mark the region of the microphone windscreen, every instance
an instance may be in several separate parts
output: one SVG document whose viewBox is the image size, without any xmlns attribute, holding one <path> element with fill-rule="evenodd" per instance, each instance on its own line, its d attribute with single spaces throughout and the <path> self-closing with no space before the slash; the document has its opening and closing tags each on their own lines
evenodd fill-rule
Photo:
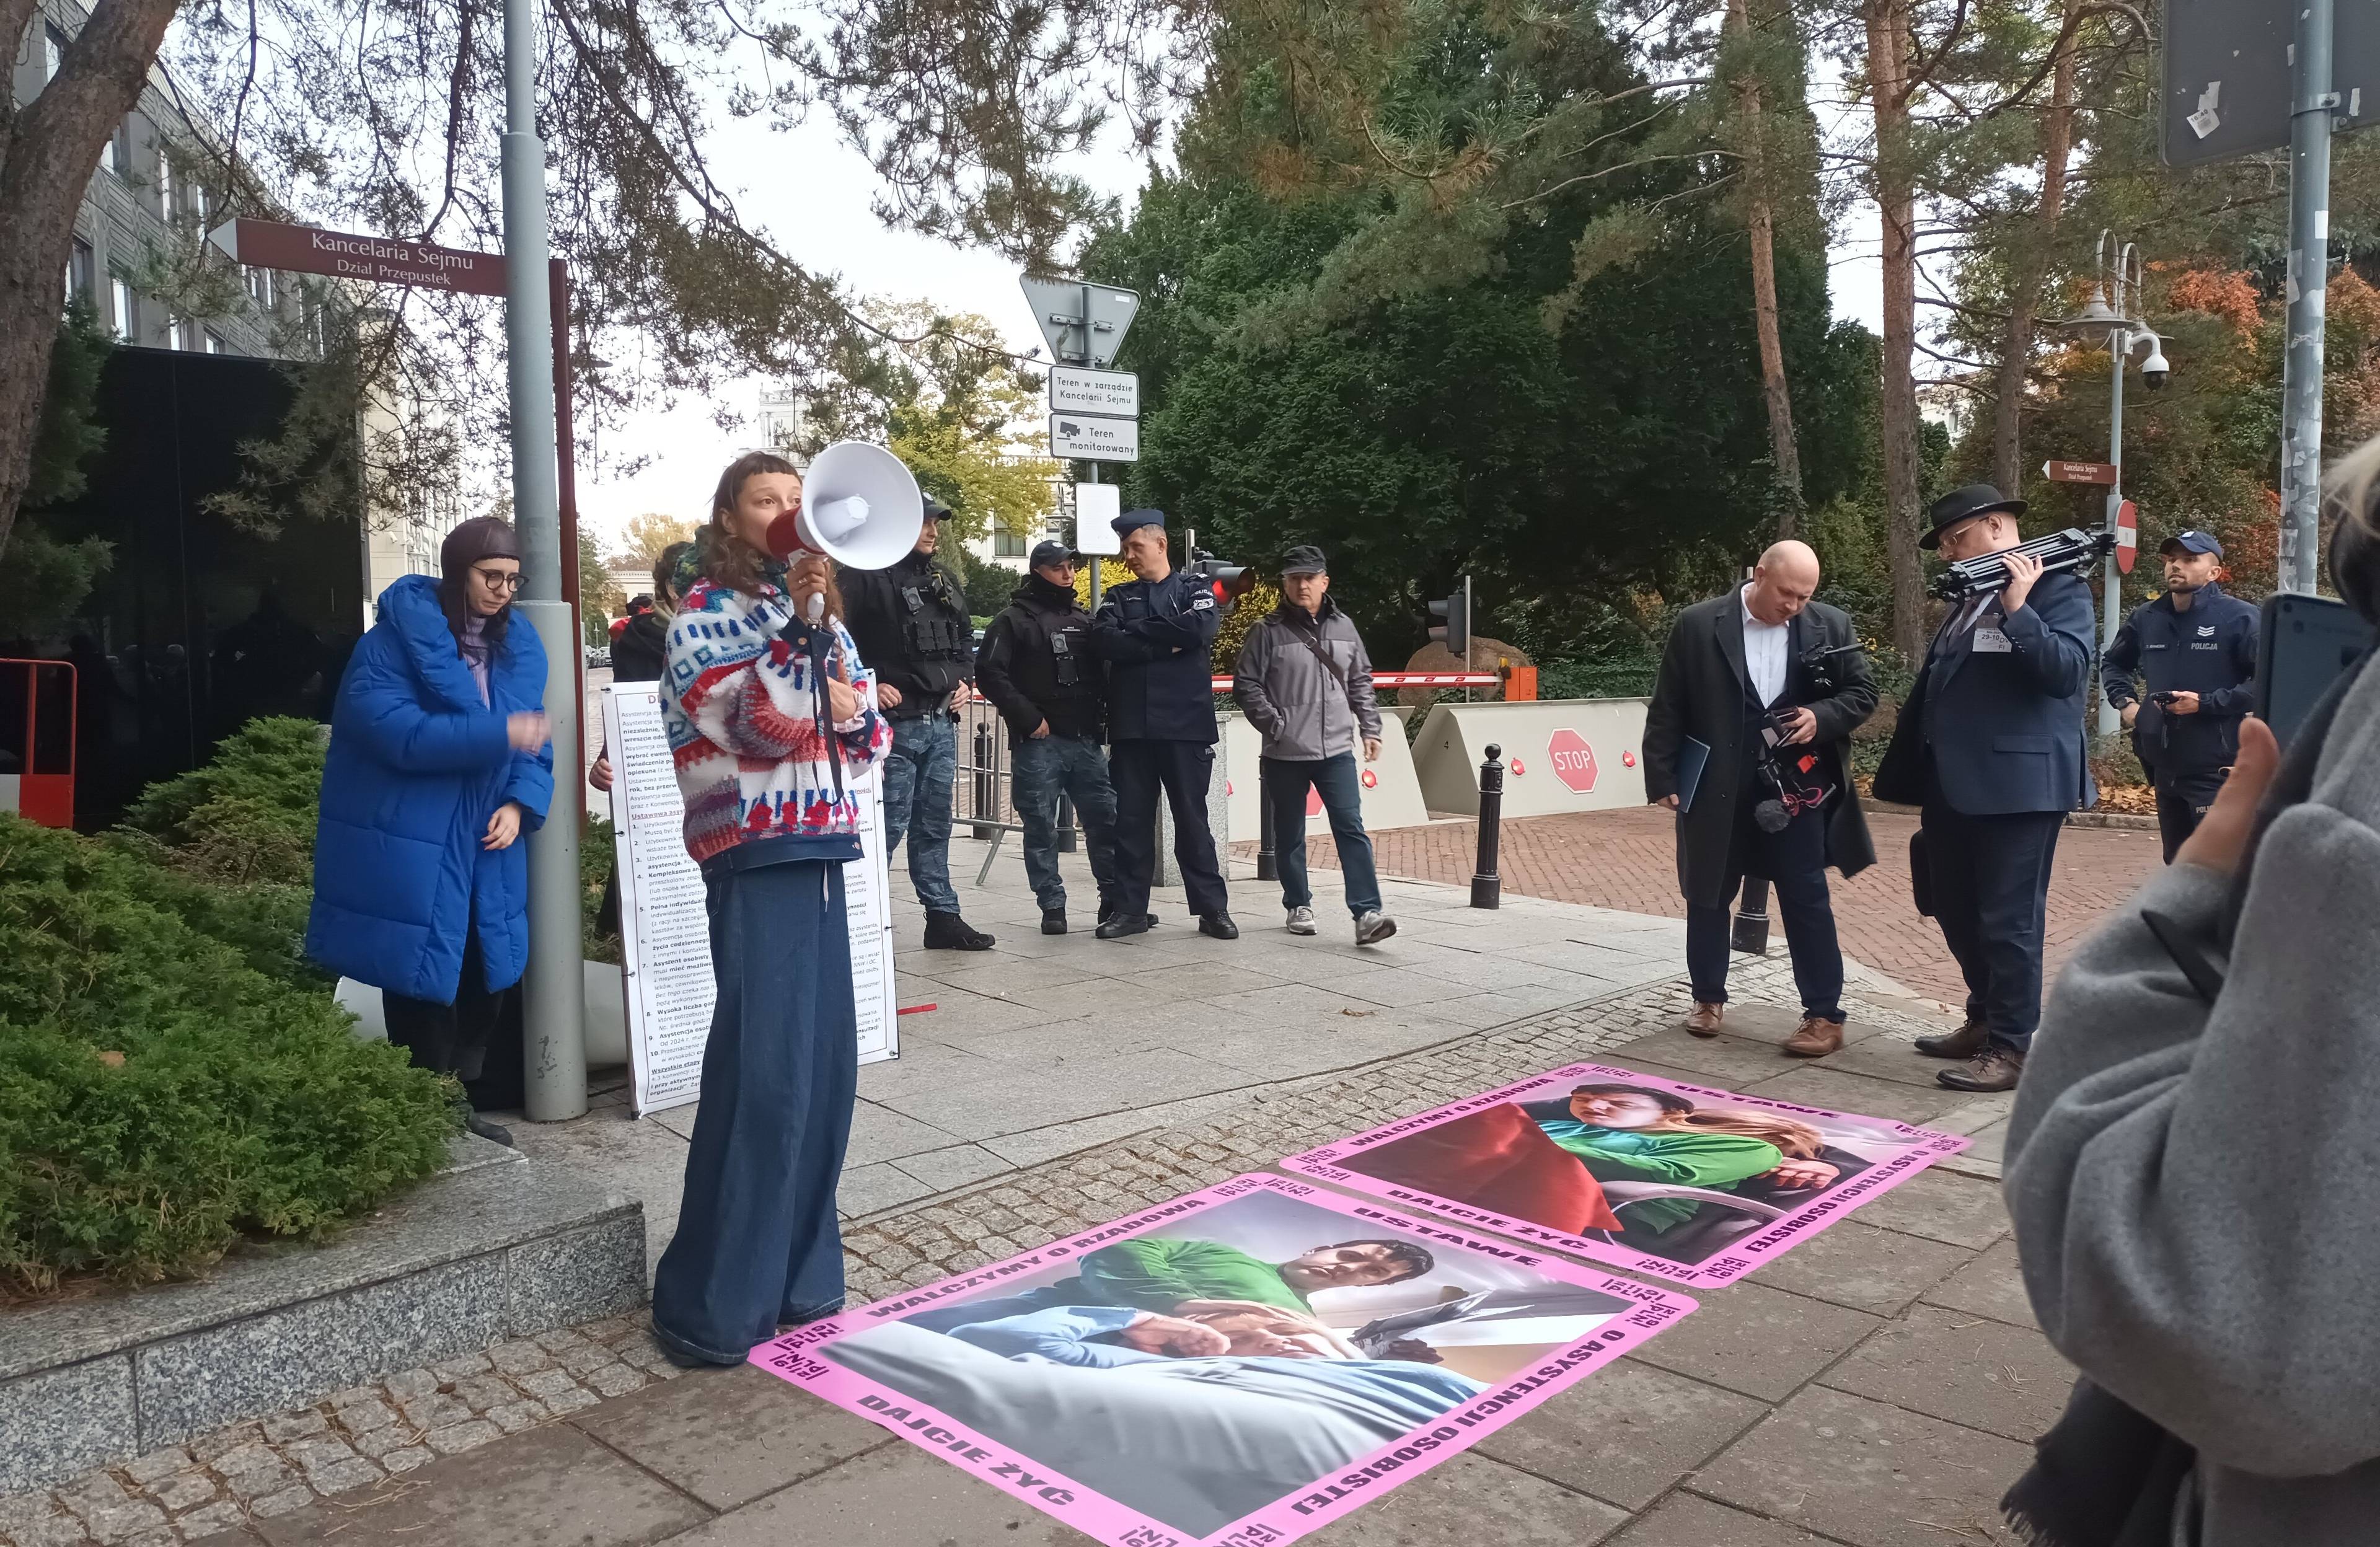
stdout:
<svg viewBox="0 0 2380 1547">
<path fill-rule="evenodd" d="M 1791 818 L 1781 803 L 1773 799 L 1760 802 L 1755 808 L 1755 822 L 1762 832 L 1773 834 L 1781 832 L 1790 825 Z"/>
</svg>

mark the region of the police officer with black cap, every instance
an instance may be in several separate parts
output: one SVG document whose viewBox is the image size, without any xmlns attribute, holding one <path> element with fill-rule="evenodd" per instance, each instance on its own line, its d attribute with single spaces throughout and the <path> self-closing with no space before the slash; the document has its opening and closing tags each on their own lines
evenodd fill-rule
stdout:
<svg viewBox="0 0 2380 1547">
<path fill-rule="evenodd" d="M 880 571 L 843 566 L 838 577 L 845 605 L 845 622 L 864 663 L 877 674 L 880 700 L 894 734 L 883 775 L 887 852 L 909 839 L 909 877 L 927 917 L 923 943 L 926 949 L 988 950 L 995 939 L 966 925 L 947 867 L 956 766 L 955 711 L 966 699 L 973 668 L 972 626 L 961 583 L 934 558 L 950 509 L 929 496 L 925 501 L 927 517 L 911 554 Z"/>
<path fill-rule="evenodd" d="M 1024 830 L 1022 848 L 1027 875 L 1043 912 L 1043 934 L 1067 933 L 1066 892 L 1058 859 L 1062 796 L 1071 798 L 1083 821 L 1091 867 L 1099 893 L 1099 921 L 1104 923 L 1113 912 L 1117 883 L 1113 833 L 1116 801 L 1102 748 L 1102 672 L 1088 645 L 1092 623 L 1074 590 L 1075 555 L 1061 542 L 1042 542 L 1031 551 L 1028 574 L 1006 607 L 988 624 L 978 657 L 978 688 L 1009 726 L 1014 803 Z"/>
<path fill-rule="evenodd" d="M 1111 590 L 1093 621 L 1092 647 L 1107 664 L 1111 772 L 1117 797 L 1116 848 L 1120 879 L 1115 908 L 1095 932 L 1104 940 L 1136 934 L 1150 927 L 1146 903 L 1155 867 L 1155 821 L 1160 786 L 1171 807 L 1175 827 L 1175 854 L 1200 932 L 1223 940 L 1238 938 L 1206 812 L 1218 733 L 1213 702 L 1211 652 L 1222 614 L 1211 588 L 1172 567 L 1162 512 L 1142 508 L 1124 513 L 1111 523 L 1122 540 L 1122 558 L 1138 579 Z"/>
<path fill-rule="evenodd" d="M 2167 592 L 2133 611 L 2105 654 L 2106 693 L 2133 733 L 2135 749 L 2156 793 L 2164 855 L 2168 864 L 2204 818 L 2236 757 L 2240 722 L 2252 708 L 2261 617 L 2255 606 L 2225 592 L 2218 582 L 2225 553 L 2216 538 L 2192 529 L 2169 537 L 2161 546 Z"/>
</svg>

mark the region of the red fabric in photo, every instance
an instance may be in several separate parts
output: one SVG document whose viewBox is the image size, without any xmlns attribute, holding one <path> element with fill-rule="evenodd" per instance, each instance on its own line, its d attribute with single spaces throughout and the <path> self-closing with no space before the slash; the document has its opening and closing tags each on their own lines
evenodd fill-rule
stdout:
<svg viewBox="0 0 2380 1547">
<path fill-rule="evenodd" d="M 1393 1141 L 1367 1153 L 1337 1163 L 1379 1179 L 1572 1234 L 1622 1228 L 1599 1187 L 1577 1157 L 1555 1144 L 1520 1107 L 1507 1102 Z"/>
</svg>

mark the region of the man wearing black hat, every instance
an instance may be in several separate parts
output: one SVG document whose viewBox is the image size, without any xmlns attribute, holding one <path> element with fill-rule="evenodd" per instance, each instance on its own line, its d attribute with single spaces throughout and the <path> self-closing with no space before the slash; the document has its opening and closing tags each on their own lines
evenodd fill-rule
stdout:
<svg viewBox="0 0 2380 1547">
<path fill-rule="evenodd" d="M 924 948 L 971 951 L 988 950 L 995 939 L 966 925 L 947 868 L 956 765 L 955 719 L 973 670 L 972 626 L 962 584 L 934 559 L 942 525 L 953 513 L 928 495 L 925 519 L 912 553 L 880 571 L 842 566 L 837 574 L 848 628 L 866 665 L 877 673 L 880 703 L 893 730 L 893 743 L 883 771 L 887 852 L 909 841 L 908 871 L 925 915 Z"/>
<path fill-rule="evenodd" d="M 2046 573 L 2038 559 L 2017 552 L 2023 503 L 1975 483 L 1937 500 L 1920 543 L 1954 563 L 2005 553 L 2006 583 L 1958 605 L 1937 631 L 1874 782 L 1876 798 L 1922 806 L 1920 842 L 1912 851 L 1919 886 L 1968 985 L 1965 1023 L 1955 1032 L 1918 1040 L 1919 1054 L 1963 1062 L 1937 1075 L 1946 1088 L 1986 1092 L 2014 1089 L 2040 1015 L 2046 897 L 2057 838 L 2067 811 L 2096 799 L 2085 756 L 2083 710 L 2093 653 L 2094 607 L 2085 584 L 2071 573 Z"/>
<path fill-rule="evenodd" d="M 1383 727 L 1373 687 L 1371 661 L 1354 621 L 1329 598 L 1327 563 L 1319 548 L 1300 545 L 1288 552 L 1282 567 L 1282 603 L 1246 635 L 1234 667 L 1233 698 L 1263 739 L 1260 761 L 1262 810 L 1273 834 L 1289 933 L 1316 934 L 1304 845 L 1308 789 L 1318 791 L 1331 828 L 1358 945 L 1374 945 L 1394 934 L 1396 926 L 1384 911 L 1370 841 L 1363 824 L 1357 743 L 1365 763 L 1378 761 Z"/>
<path fill-rule="evenodd" d="M 1096 932 L 1102 939 L 1119 939 L 1148 929 L 1148 895 L 1154 874 L 1156 810 L 1161 786 L 1175 824 L 1175 850 L 1192 912 L 1199 915 L 1201 932 L 1220 939 L 1238 938 L 1206 812 L 1218 732 L 1212 696 L 1211 649 L 1220 623 L 1220 607 L 1212 589 L 1171 566 L 1162 512 L 1142 509 L 1126 512 L 1111 522 L 1123 543 L 1122 558 L 1138 579 L 1110 591 L 1094 620 L 1093 647 L 1106 664 L 1111 768 L 1117 798 L 1116 847 L 1120 874 L 1117 905 Z"/>
<path fill-rule="evenodd" d="M 2224 550 L 2211 533 L 2191 529 L 2168 539 L 2161 546 L 2167 591 L 2132 612 L 2106 653 L 2103 676 L 2108 700 L 2120 713 L 2156 794 L 2165 859 L 2168 864 L 2208 810 L 2237 753 L 2240 724 L 2252 707 L 2261 616 L 2255 607 L 2225 592 L 2218 582 Z"/>
<path fill-rule="evenodd" d="M 1091 867 L 1099 890 L 1099 923 L 1109 920 L 1120 887 L 1113 846 L 1116 802 L 1101 745 L 1102 692 L 1099 668 L 1088 647 L 1092 620 L 1075 598 L 1075 556 L 1061 543 L 1044 541 L 1031 551 L 1029 574 L 985 630 L 977 663 L 978 688 L 1002 714 L 1009 728 L 1014 774 L 1014 797 L 1022 825 L 1024 863 L 1042 912 L 1042 933 L 1067 933 L 1066 892 L 1057 860 L 1061 793 L 1071 797 L 1084 824 Z"/>
</svg>

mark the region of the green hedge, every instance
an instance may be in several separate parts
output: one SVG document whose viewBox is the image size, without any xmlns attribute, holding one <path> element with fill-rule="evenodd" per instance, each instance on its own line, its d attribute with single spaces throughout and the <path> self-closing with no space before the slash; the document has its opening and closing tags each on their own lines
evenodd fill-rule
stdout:
<svg viewBox="0 0 2380 1547">
<path fill-rule="evenodd" d="M 0 1275 L 18 1290 L 40 1293 L 68 1278 L 97 1273 L 131 1283 L 193 1274 L 247 1236 L 315 1238 L 441 1166 L 453 1121 L 451 1088 L 384 1044 L 358 1041 L 323 974 L 302 956 L 325 739 L 309 720 L 256 720 L 225 741 L 207 766 L 149 787 L 115 833 L 86 839 L 0 818 L 0 933 L 13 947 L 0 957 Z"/>
</svg>

